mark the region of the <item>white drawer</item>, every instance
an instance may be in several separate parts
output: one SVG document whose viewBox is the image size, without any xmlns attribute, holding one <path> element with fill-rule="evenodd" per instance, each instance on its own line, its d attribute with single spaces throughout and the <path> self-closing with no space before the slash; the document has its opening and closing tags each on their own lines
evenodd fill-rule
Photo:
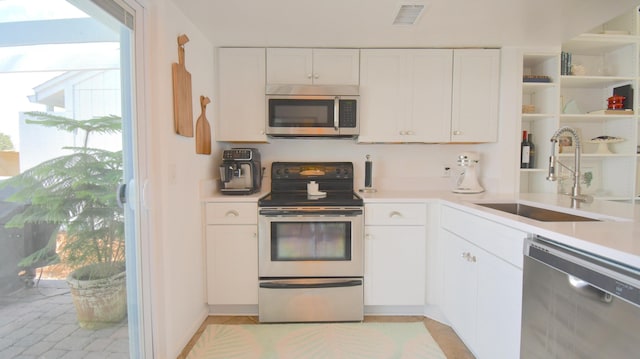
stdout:
<svg viewBox="0 0 640 359">
<path fill-rule="evenodd" d="M 374 204 L 365 204 L 365 225 L 426 225 L 427 218 L 426 211 L 426 204 L 412 203 L 391 203 L 387 204 L 379 203 Z"/>
<path fill-rule="evenodd" d="M 461 237 L 483 249 L 512 264 L 521 269 L 523 265 L 523 253 L 524 239 L 527 235 L 526 233 L 475 215 L 443 205 L 441 215 L 441 227 Z"/>
<path fill-rule="evenodd" d="M 206 203 L 206 224 L 257 224 L 257 203 Z"/>
</svg>

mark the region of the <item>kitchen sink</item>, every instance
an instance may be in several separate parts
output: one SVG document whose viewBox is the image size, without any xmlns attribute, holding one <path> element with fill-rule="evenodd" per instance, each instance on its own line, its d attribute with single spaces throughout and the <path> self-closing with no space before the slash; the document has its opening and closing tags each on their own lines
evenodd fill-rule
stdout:
<svg viewBox="0 0 640 359">
<path fill-rule="evenodd" d="M 543 208 L 531 206 L 520 203 L 513 203 L 476 203 L 477 205 L 517 215 L 535 220 L 546 222 L 570 222 L 593 221 L 601 221 L 597 219 L 555 211 Z"/>
</svg>

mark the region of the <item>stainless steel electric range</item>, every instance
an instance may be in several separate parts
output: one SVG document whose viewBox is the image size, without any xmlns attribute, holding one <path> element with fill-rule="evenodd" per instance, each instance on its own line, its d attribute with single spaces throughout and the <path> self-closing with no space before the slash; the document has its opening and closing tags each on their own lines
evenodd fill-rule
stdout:
<svg viewBox="0 0 640 359">
<path fill-rule="evenodd" d="M 363 317 L 363 274 L 364 270 L 363 227 L 363 201 L 353 190 L 353 164 L 349 162 L 273 162 L 271 170 L 271 192 L 259 200 L 258 240 L 259 244 L 259 322 L 300 322 L 361 321 Z M 308 192 L 316 183 L 318 188 Z"/>
</svg>

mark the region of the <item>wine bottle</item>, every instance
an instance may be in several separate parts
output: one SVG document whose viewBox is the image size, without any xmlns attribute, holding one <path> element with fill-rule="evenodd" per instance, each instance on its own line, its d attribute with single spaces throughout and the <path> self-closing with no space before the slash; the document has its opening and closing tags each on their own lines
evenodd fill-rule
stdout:
<svg viewBox="0 0 640 359">
<path fill-rule="evenodd" d="M 520 168 L 530 168 L 529 164 L 530 162 L 530 144 L 528 140 L 527 131 L 523 131 L 523 133 L 521 145 Z"/>
<path fill-rule="evenodd" d="M 532 134 L 530 133 L 528 134 L 529 152 L 529 168 L 535 168 L 535 158 L 536 154 L 535 150 L 535 146 L 532 140 Z"/>
</svg>

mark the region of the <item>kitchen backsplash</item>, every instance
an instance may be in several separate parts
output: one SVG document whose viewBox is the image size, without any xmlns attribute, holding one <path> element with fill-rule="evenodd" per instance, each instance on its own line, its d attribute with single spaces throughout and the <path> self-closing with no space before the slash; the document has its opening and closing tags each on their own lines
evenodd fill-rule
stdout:
<svg viewBox="0 0 640 359">
<path fill-rule="evenodd" d="M 499 173 L 490 169 L 497 165 L 484 156 L 483 151 L 484 144 L 458 144 L 359 144 L 352 140 L 322 139 L 307 140 L 303 139 L 272 139 L 269 144 L 227 144 L 222 148 L 251 147 L 259 148 L 262 158 L 262 165 L 265 169 L 265 178 L 270 177 L 270 169 L 272 161 L 350 161 L 354 163 L 355 171 L 355 188 L 364 187 L 364 178 L 365 156 L 370 154 L 373 162 L 373 187 L 388 190 L 448 190 L 453 187 L 460 168 L 455 164 L 458 154 L 465 151 L 475 151 L 480 153 L 479 177 L 480 181 L 488 192 L 495 192 L 499 190 L 491 185 L 498 182 L 486 174 Z M 443 177 L 444 167 L 451 167 L 450 177 Z"/>
</svg>

